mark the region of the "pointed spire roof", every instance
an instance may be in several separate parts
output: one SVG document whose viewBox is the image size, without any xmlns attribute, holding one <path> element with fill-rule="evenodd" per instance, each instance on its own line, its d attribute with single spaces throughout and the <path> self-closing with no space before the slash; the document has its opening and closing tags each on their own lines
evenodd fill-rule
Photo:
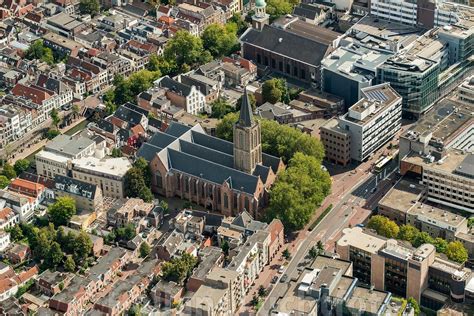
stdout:
<svg viewBox="0 0 474 316">
<path fill-rule="evenodd" d="M 245 127 L 249 127 L 253 126 L 254 122 L 254 121 L 251 104 L 248 95 L 246 88 L 242 99 L 242 103 L 240 108 L 240 112 L 238 124 L 241 126 Z"/>
</svg>

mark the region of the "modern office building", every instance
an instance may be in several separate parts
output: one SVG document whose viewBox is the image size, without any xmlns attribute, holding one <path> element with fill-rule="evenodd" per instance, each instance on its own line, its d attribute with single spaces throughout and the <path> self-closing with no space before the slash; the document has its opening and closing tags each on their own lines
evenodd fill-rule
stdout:
<svg viewBox="0 0 474 316">
<path fill-rule="evenodd" d="M 363 98 L 351 107 L 347 113 L 339 118 L 339 127 L 344 130 L 350 133 L 350 154 L 351 158 L 357 161 L 364 161 L 374 152 L 389 141 L 401 127 L 401 121 L 402 99 L 398 93 L 389 86 L 391 85 L 387 83 L 369 87 L 362 89 Z M 331 138 L 324 138 L 323 143 L 327 143 Z"/>
<path fill-rule="evenodd" d="M 358 278 L 363 283 L 374 286 L 376 290 L 388 291 L 397 296 L 414 298 L 424 306 L 437 310 L 446 303 L 450 301 L 460 303 L 464 302 L 466 286 L 472 277 L 472 271 L 460 264 L 437 257 L 435 247 L 430 244 L 424 244 L 417 248 L 408 247 L 404 244 L 393 239 L 386 239 L 357 228 L 348 228 L 343 231 L 343 235 L 336 243 L 337 252 L 343 260 L 350 260 L 353 264 L 353 276 Z"/>
<path fill-rule="evenodd" d="M 339 38 L 336 50 L 322 60 L 321 67 L 321 82 L 322 90 L 338 96 L 344 99 L 346 108 L 350 107 L 362 98 L 362 94 L 361 90 L 366 87 L 376 84 L 377 80 L 377 69 L 391 57 L 407 47 L 417 39 L 421 33 L 420 29 L 411 26 L 379 19 L 375 17 L 366 16 L 348 30 L 344 35 Z"/>
<path fill-rule="evenodd" d="M 460 100 L 460 101 L 468 103 L 472 105 L 474 105 L 474 76 L 470 76 L 472 77 L 466 79 L 458 88 L 458 96 Z"/>
<path fill-rule="evenodd" d="M 463 211 L 474 213 L 474 154 L 456 150 L 449 150 L 443 158 L 438 159 L 431 155 L 421 155 L 415 152 L 412 152 L 401 160 L 400 167 L 401 174 L 414 174 L 421 177 L 420 183 L 426 186 L 427 192 L 428 200 L 437 203 Z"/>
<path fill-rule="evenodd" d="M 339 126 L 339 121 L 336 119 L 330 119 L 327 123 L 320 127 L 320 139 L 324 146 L 325 150 L 325 159 L 333 163 L 345 166 L 350 163 L 351 159 L 351 133 L 344 129 Z"/>
<path fill-rule="evenodd" d="M 448 43 L 439 39 L 438 30 L 431 30 L 420 37 L 414 42 L 404 51 L 391 57 L 382 65 L 377 70 L 377 82 L 389 82 L 394 89 L 403 97 L 403 111 L 405 116 L 418 118 L 423 113 L 427 111 L 432 105 L 439 95 L 439 79 L 440 73 L 448 67 Z"/>
</svg>

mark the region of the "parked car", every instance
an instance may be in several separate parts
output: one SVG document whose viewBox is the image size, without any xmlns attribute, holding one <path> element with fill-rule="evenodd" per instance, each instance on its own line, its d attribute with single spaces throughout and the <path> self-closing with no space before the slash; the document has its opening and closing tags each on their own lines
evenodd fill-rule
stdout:
<svg viewBox="0 0 474 316">
<path fill-rule="evenodd" d="M 363 224 L 356 224 L 355 227 L 365 228 L 364 227 L 366 226 Z"/>
<path fill-rule="evenodd" d="M 281 265 L 278 271 L 279 274 L 280 272 L 280 274 L 284 272 L 285 270 L 285 266 Z"/>
<path fill-rule="evenodd" d="M 288 275 L 286 274 L 285 274 L 280 278 L 280 282 L 282 283 L 284 282 L 288 279 Z"/>
<path fill-rule="evenodd" d="M 274 284 L 277 283 L 278 279 L 278 276 L 273 276 L 271 282 L 272 283 Z"/>
</svg>

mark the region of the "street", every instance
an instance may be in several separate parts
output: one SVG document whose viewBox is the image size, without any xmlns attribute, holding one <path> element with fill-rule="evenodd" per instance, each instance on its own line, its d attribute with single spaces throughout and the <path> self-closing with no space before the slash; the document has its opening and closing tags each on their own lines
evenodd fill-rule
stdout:
<svg viewBox="0 0 474 316">
<path fill-rule="evenodd" d="M 284 273 L 287 274 L 289 279 L 298 278 L 298 267 L 307 255 L 310 248 L 316 245 L 317 241 L 322 241 L 327 251 L 332 251 L 334 248 L 334 243 L 337 239 L 344 228 L 364 222 L 370 215 L 372 210 L 380 199 L 391 186 L 393 179 L 388 180 L 381 179 L 385 175 L 394 175 L 397 166 L 396 162 L 388 164 L 385 169 L 378 176 L 368 172 L 373 161 L 369 161 L 361 164 L 357 167 L 356 172 L 350 171 L 333 176 L 333 191 L 331 195 L 327 197 L 325 202 L 320 208 L 326 208 L 329 204 L 333 205 L 332 211 L 310 232 L 306 230 L 301 231 L 296 241 L 296 249 L 289 247 L 292 257 Z M 288 282 L 282 283 L 278 282 L 274 286 L 257 315 L 268 315 L 278 299 L 286 292 L 288 286 Z M 248 296 L 252 296 L 254 291 L 250 291 Z M 375 187 L 377 187 L 376 191 L 372 192 Z"/>
</svg>

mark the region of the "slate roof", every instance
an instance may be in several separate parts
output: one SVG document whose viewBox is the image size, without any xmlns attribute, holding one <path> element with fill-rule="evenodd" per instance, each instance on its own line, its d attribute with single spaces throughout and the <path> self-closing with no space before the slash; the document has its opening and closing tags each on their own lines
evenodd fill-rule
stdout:
<svg viewBox="0 0 474 316">
<path fill-rule="evenodd" d="M 142 119 L 145 115 L 130 108 L 124 105 L 122 105 L 115 111 L 114 116 L 133 125 L 133 126 L 140 123 Z"/>
<path fill-rule="evenodd" d="M 251 104 L 249 99 L 247 90 L 245 90 L 244 96 L 242 100 L 242 104 L 240 109 L 239 120 L 239 122 L 238 120 L 240 126 L 249 127 L 253 126 L 254 122 L 254 121 Z"/>
<path fill-rule="evenodd" d="M 231 168 L 197 157 L 181 152 L 172 149 L 168 149 L 170 169 L 174 169 L 197 177 L 202 177 L 217 184 L 221 184 L 227 182 L 232 189 L 240 190 L 250 194 L 254 194 L 256 190 L 258 181 L 258 177 L 242 172 L 236 169 Z"/>
<path fill-rule="evenodd" d="M 97 127 L 105 131 L 110 133 L 114 133 L 114 132 L 116 128 L 113 123 L 110 122 L 103 119 L 101 119 L 101 120 L 97 122 Z"/>
<path fill-rule="evenodd" d="M 249 45 L 260 47 L 266 50 L 271 51 L 289 58 L 303 62 L 315 66 L 319 66 L 329 47 L 329 44 L 320 43 L 309 38 L 272 26 L 265 25 L 261 31 L 254 29 L 250 29 L 240 38 L 244 45 L 248 44 Z"/>
<path fill-rule="evenodd" d="M 184 96 L 188 96 L 191 91 L 191 87 L 187 85 L 172 79 L 170 77 L 166 76 L 160 80 L 159 85 L 160 87 L 169 89 L 170 90 L 176 93 Z"/>
<path fill-rule="evenodd" d="M 138 112 L 146 116 L 149 114 L 149 111 L 138 106 L 132 103 L 128 102 L 122 105 L 136 112 Z"/>
<path fill-rule="evenodd" d="M 191 129 L 190 127 L 185 125 L 174 122 L 173 121 L 167 129 L 166 128 L 166 133 L 170 135 L 175 137 L 179 137 L 186 132 Z"/>
<path fill-rule="evenodd" d="M 159 131 L 157 132 L 156 132 L 148 142 L 148 143 L 157 147 L 164 148 L 170 144 L 175 140 L 176 140 L 176 137 Z"/>
<path fill-rule="evenodd" d="M 299 4 L 301 5 L 295 7 L 293 13 L 294 15 L 307 18 L 313 20 L 320 14 L 321 10 L 319 7 L 308 4 Z"/>
<path fill-rule="evenodd" d="M 86 197 L 89 199 L 95 199 L 96 188 L 97 189 L 96 185 L 77 180 L 72 178 L 59 175 L 54 176 L 55 185 L 55 189 L 80 196 L 86 196 L 86 192 L 90 192 L 91 195 Z"/>
</svg>

